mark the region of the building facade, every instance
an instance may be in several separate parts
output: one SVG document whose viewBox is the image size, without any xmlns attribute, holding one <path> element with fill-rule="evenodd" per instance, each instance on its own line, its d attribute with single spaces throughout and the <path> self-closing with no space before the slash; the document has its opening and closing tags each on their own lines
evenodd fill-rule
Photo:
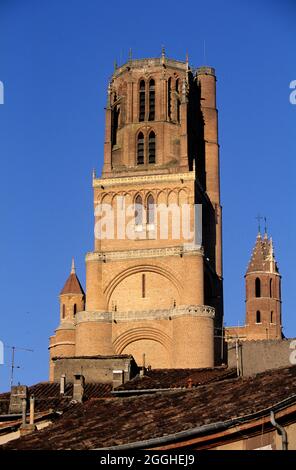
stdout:
<svg viewBox="0 0 296 470">
<path fill-rule="evenodd" d="M 103 170 L 100 179 L 93 175 L 95 222 L 95 234 L 94 251 L 86 254 L 86 292 L 84 292 L 73 269 L 60 296 L 60 324 L 50 342 L 50 357 L 132 354 L 138 364 L 160 368 L 209 367 L 220 361 L 221 346 L 220 339 L 223 320 L 222 256 L 218 128 L 216 102 L 216 80 L 214 68 L 209 67 L 191 68 L 188 63 L 166 58 L 164 52 L 160 58 L 131 60 L 115 70 L 108 87 Z"/>
</svg>

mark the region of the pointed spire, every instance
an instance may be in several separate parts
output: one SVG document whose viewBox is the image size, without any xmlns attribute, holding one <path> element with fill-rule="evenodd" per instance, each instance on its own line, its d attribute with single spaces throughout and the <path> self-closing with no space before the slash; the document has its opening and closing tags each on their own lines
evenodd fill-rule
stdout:
<svg viewBox="0 0 296 470">
<path fill-rule="evenodd" d="M 268 239 L 267 226 L 267 219 L 268 218 L 264 217 L 264 238 L 267 239 Z"/>
<path fill-rule="evenodd" d="M 60 291 L 60 295 L 67 295 L 71 294 L 72 295 L 74 294 L 85 295 L 82 287 L 76 274 L 75 263 L 74 258 L 72 258 L 71 269 L 70 275 L 69 276 L 61 292 Z"/>
<path fill-rule="evenodd" d="M 129 61 L 132 61 L 132 48 L 130 48 L 129 51 Z"/>
<path fill-rule="evenodd" d="M 71 274 L 76 274 L 75 263 L 74 256 L 72 259 L 71 270 Z"/>
<path fill-rule="evenodd" d="M 187 72 L 189 69 L 189 58 L 188 51 L 186 51 L 186 66 Z"/>
<path fill-rule="evenodd" d="M 251 257 L 247 270 L 247 273 L 255 272 L 259 271 L 264 272 L 269 272 L 278 273 L 278 269 L 277 264 L 275 260 L 273 244 L 272 239 L 268 239 L 267 233 L 262 239 L 260 231 L 257 236 L 256 241 Z"/>
</svg>

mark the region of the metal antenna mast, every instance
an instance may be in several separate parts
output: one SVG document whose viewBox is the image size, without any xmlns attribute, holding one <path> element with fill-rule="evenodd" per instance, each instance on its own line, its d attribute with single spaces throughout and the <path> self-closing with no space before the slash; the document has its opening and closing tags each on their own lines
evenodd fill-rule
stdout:
<svg viewBox="0 0 296 470">
<path fill-rule="evenodd" d="M 16 350 L 20 350 L 30 352 L 34 352 L 32 349 L 24 348 L 13 346 L 11 346 L 7 345 L 6 347 L 10 348 L 12 351 L 11 372 L 10 382 L 10 386 L 11 388 L 13 384 L 14 370 L 16 368 L 20 366 L 15 366 L 15 352 Z"/>
</svg>

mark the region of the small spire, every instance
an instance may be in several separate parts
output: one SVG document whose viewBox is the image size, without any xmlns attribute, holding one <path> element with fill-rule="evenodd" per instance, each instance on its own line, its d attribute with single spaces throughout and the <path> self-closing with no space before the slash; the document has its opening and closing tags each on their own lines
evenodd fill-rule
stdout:
<svg viewBox="0 0 296 470">
<path fill-rule="evenodd" d="M 132 61 L 132 48 L 130 48 L 129 51 L 129 61 Z"/>
<path fill-rule="evenodd" d="M 268 239 L 267 226 L 267 219 L 268 218 L 264 217 L 264 238 L 267 239 Z"/>
<path fill-rule="evenodd" d="M 75 264 L 74 257 L 72 259 L 71 270 L 71 274 L 76 274 Z"/>
<path fill-rule="evenodd" d="M 188 72 L 189 66 L 189 58 L 188 51 L 186 51 L 186 68 Z"/>
<path fill-rule="evenodd" d="M 118 67 L 117 61 L 115 58 L 114 63 L 114 73 L 117 69 L 117 65 Z"/>
<path fill-rule="evenodd" d="M 94 167 L 92 173 L 92 178 L 95 179 L 96 179 L 96 170 Z"/>
<path fill-rule="evenodd" d="M 269 241 L 269 251 L 270 267 L 270 271 L 271 273 L 275 272 L 275 267 L 276 267 L 275 263 L 274 250 L 272 236 Z"/>
<path fill-rule="evenodd" d="M 162 46 L 161 55 L 161 62 L 164 67 L 165 64 L 165 48 L 166 47 Z"/>
</svg>

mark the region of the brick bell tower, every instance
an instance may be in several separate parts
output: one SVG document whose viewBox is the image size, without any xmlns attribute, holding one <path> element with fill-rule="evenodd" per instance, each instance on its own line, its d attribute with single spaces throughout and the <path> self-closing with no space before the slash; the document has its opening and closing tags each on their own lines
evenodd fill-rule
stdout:
<svg viewBox="0 0 296 470">
<path fill-rule="evenodd" d="M 266 232 L 263 238 L 259 231 L 245 277 L 246 285 L 246 323 L 245 327 L 246 333 L 246 339 L 250 340 L 269 339 L 282 339 L 281 302 L 281 278 L 275 257 L 272 239 L 268 237 Z"/>
<path fill-rule="evenodd" d="M 95 218 L 95 236 L 94 251 L 86 254 L 86 307 L 75 315 L 75 356 L 84 356 L 119 354 L 132 354 L 140 366 L 145 355 L 145 364 L 160 368 L 187 368 L 210 367 L 220 362 L 221 345 L 220 340 L 223 316 L 222 257 L 219 158 L 216 99 L 216 80 L 214 68 L 209 67 L 191 68 L 187 60 L 183 62 L 167 58 L 163 50 L 160 58 L 130 60 L 115 70 L 108 87 L 107 97 L 103 172 L 100 178 L 93 175 Z M 185 218 L 183 206 L 189 209 L 191 233 L 194 228 L 195 204 L 202 206 L 202 217 L 198 221 L 198 229 L 203 229 L 200 244 L 185 236 L 182 230 L 174 234 L 177 216 L 181 216 L 181 226 Z M 102 218 L 108 211 L 113 214 L 102 223 Z M 52 348 L 56 340 L 52 337 Z M 167 213 L 167 220 L 161 217 Z"/>
</svg>

